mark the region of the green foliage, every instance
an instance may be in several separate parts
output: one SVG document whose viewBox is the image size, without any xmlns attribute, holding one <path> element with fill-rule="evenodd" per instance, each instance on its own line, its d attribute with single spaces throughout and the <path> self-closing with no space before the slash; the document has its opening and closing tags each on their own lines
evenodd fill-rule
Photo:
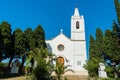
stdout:
<svg viewBox="0 0 120 80">
<path fill-rule="evenodd" d="M 75 72 L 71 69 L 67 69 L 69 66 L 70 68 L 70 65 L 64 66 L 60 63 L 57 63 L 56 66 L 55 66 L 53 71 L 54 71 L 57 77 L 57 80 L 61 80 L 63 74 L 64 74 L 69 71 L 73 72 L 73 73 Z"/>
<path fill-rule="evenodd" d="M 94 54 L 100 63 L 102 60 L 103 62 L 102 57 L 102 53 L 103 45 L 102 47 L 103 41 L 103 33 L 101 29 L 99 28 L 97 28 L 96 31 L 96 38 L 95 43 L 95 47 L 94 51 L 95 49 L 95 54 Z"/>
<path fill-rule="evenodd" d="M 84 67 L 88 70 L 89 74 L 91 77 L 99 75 L 98 74 L 98 63 L 101 62 L 107 63 L 105 62 L 107 61 L 104 61 L 109 59 L 111 61 L 106 68 L 106 71 L 109 77 L 113 77 L 114 75 L 114 71 L 118 71 L 117 72 L 119 71 L 117 70 L 116 65 L 118 65 L 120 61 L 120 36 L 119 31 L 120 33 L 118 25 L 114 22 L 113 21 L 112 30 L 107 30 L 106 29 L 105 34 L 104 36 L 102 32 L 99 28 L 97 29 L 96 30 L 96 37 L 95 41 L 94 39 L 91 35 L 90 38 L 90 45 L 89 50 L 90 58 L 86 65 Z M 114 67 L 112 64 L 110 64 L 114 62 L 115 63 Z"/>
<path fill-rule="evenodd" d="M 60 80 L 63 73 L 64 73 L 64 69 L 62 64 L 58 63 L 56 66 L 55 72 L 57 76 L 57 79 Z"/>
<path fill-rule="evenodd" d="M 91 61 L 92 57 L 93 57 L 97 56 L 95 54 L 95 41 L 92 35 L 90 35 L 90 40 L 89 53 L 89 58 Z"/>
<path fill-rule="evenodd" d="M 107 72 L 107 76 L 111 78 L 115 77 L 114 76 L 113 72 L 114 74 L 114 72 L 113 68 L 109 66 L 106 66 L 105 71 Z"/>
<path fill-rule="evenodd" d="M 26 40 L 26 51 L 32 50 L 35 46 L 35 36 L 31 28 L 27 28 L 24 32 L 24 33 Z"/>
<path fill-rule="evenodd" d="M 11 63 L 14 58 L 22 58 L 22 62 L 20 67 L 20 71 L 21 71 L 27 56 L 28 56 L 27 52 L 34 49 L 35 47 L 39 47 L 39 48 L 43 47 L 45 50 L 46 46 L 45 39 L 44 29 L 43 31 L 42 26 L 38 25 L 38 26 L 33 32 L 31 28 L 27 28 L 24 32 L 24 34 L 21 29 L 17 28 L 15 31 L 14 30 L 12 34 L 11 31 L 12 33 L 11 26 L 8 22 L 5 22 L 5 21 L 1 23 L 0 26 L 0 44 L 1 42 L 0 47 L 0 63 L 3 59 L 10 58 L 9 62 L 7 67 L 9 67 Z M 42 51 L 41 54 L 42 52 L 41 56 L 45 58 L 50 54 L 44 54 L 47 52 L 40 50 Z"/>
<path fill-rule="evenodd" d="M 37 28 L 36 27 L 34 31 L 36 43 L 36 47 L 40 48 L 41 47 L 46 48 L 47 47 L 45 41 L 45 36 L 43 28 L 42 29 L 41 25 L 38 25 Z"/>
<path fill-rule="evenodd" d="M 24 53 L 25 53 L 26 46 L 25 43 L 25 38 L 24 33 L 20 30 L 22 29 L 17 28 L 13 33 L 14 47 L 14 53 L 17 54 L 15 55 L 19 57 Z"/>
<path fill-rule="evenodd" d="M 4 60 L 5 59 L 9 57 L 12 53 L 11 52 L 12 49 L 10 48 L 14 48 L 10 46 L 12 46 L 11 35 L 11 25 L 7 22 L 2 22 L 0 26 L 0 44 L 1 42 L 0 46 L 0 50 L 1 56 L 0 57 L 2 58 L 2 56 Z M 5 56 L 3 56 L 3 55 L 4 55 Z M 1 60 L 2 60 L 2 59 L 1 59 Z"/>
<path fill-rule="evenodd" d="M 91 60 L 87 61 L 87 64 L 85 65 L 84 66 L 85 69 L 88 70 L 89 76 L 92 77 L 97 77 L 98 75 L 98 64 L 95 60 L 94 58 L 93 60 Z"/>
<path fill-rule="evenodd" d="M 49 65 L 49 61 L 46 61 L 46 58 L 49 57 L 49 53 L 50 54 L 47 49 L 48 48 L 45 49 L 41 47 L 42 48 L 34 48 L 34 49 L 29 51 L 28 54 L 27 61 L 27 65 L 26 66 L 30 65 L 29 64 L 30 62 L 33 69 L 32 70 L 33 80 L 50 80 L 51 78 L 51 73 L 50 73 L 52 69 L 50 68 L 52 68 L 50 64 Z M 37 65 L 35 68 L 34 65 L 34 61 L 37 61 Z M 33 60 L 33 63 L 31 63 L 31 60 Z"/>
<path fill-rule="evenodd" d="M 26 44 L 24 43 L 26 43 L 26 39 L 24 35 L 24 34 L 21 29 L 17 28 L 13 33 L 12 37 L 13 39 L 14 44 L 13 42 L 14 46 L 14 56 L 19 57 L 17 58 L 22 58 L 22 62 L 20 68 L 19 69 L 21 70 L 19 70 L 22 75 L 21 69 L 22 71 L 25 60 Z"/>
<path fill-rule="evenodd" d="M 120 25 L 120 4 L 119 0 L 114 0 L 114 1 L 116 12 L 117 17 L 119 25 Z"/>
<path fill-rule="evenodd" d="M 98 74 L 98 66 L 99 62 L 103 62 L 102 53 L 103 44 L 102 46 L 103 42 L 103 34 L 101 30 L 102 29 L 97 28 L 96 31 L 96 38 L 95 40 L 91 34 L 90 37 L 90 44 L 89 51 L 89 55 L 90 57 L 88 62 L 87 60 L 87 64 L 83 67 L 86 69 L 87 69 L 90 77 L 97 76 Z"/>
<path fill-rule="evenodd" d="M 108 61 L 108 58 L 111 62 L 107 68 L 106 71 L 108 74 L 108 76 L 113 77 L 113 76 L 114 71 L 116 71 L 119 71 L 116 69 L 116 65 L 118 65 L 120 61 L 120 52 L 119 54 L 120 50 L 120 36 L 119 32 L 120 34 L 119 28 L 115 21 L 114 21 L 112 26 L 112 30 L 106 30 L 104 34 L 103 36 L 103 34 L 101 30 L 102 29 L 97 28 L 96 31 L 96 37 L 95 41 L 94 39 L 91 35 L 90 38 L 90 45 L 89 50 L 90 58 L 86 65 L 85 66 L 85 67 L 88 71 L 90 76 L 96 76 L 98 72 L 97 73 L 98 69 L 97 71 L 98 66 L 97 66 L 99 62 L 104 62 L 105 64 L 107 59 Z M 113 63 L 115 63 L 114 68 L 114 70 L 113 72 L 113 65 L 111 63 L 115 62 Z"/>
<path fill-rule="evenodd" d="M 120 43 L 119 33 L 118 26 L 114 21 L 113 23 L 112 36 L 112 42 L 111 40 L 112 46 L 112 51 L 113 51 L 111 55 L 107 55 L 111 57 L 109 58 L 113 59 L 111 60 L 117 64 L 119 63 L 120 59 L 120 52 L 119 54 L 120 50 L 120 46 L 119 41 Z"/>
<path fill-rule="evenodd" d="M 45 60 L 41 58 L 38 60 L 40 60 L 37 66 L 33 71 L 33 77 L 34 75 L 33 79 L 34 78 L 33 80 L 51 80 L 52 76 L 51 78 L 51 75 L 49 71 L 49 68 L 47 66 L 49 65 L 47 65 Z"/>
<path fill-rule="evenodd" d="M 112 41 L 111 43 L 112 39 L 112 31 L 110 30 L 106 30 L 105 33 L 103 41 L 103 50 L 106 55 L 112 54 Z"/>
</svg>

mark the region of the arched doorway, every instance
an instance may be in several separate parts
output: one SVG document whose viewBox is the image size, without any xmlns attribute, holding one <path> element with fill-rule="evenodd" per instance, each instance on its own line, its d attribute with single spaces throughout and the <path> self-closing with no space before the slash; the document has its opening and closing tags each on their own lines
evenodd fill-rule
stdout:
<svg viewBox="0 0 120 80">
<path fill-rule="evenodd" d="M 64 58 L 60 56 L 60 57 L 57 58 L 57 62 L 55 63 L 59 63 L 63 65 L 64 67 Z"/>
</svg>

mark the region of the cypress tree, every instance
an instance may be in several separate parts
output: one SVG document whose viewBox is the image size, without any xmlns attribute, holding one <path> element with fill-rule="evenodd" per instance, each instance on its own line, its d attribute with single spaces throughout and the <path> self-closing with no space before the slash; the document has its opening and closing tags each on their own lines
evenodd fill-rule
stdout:
<svg viewBox="0 0 120 80">
<path fill-rule="evenodd" d="M 103 61 L 102 57 L 102 53 L 103 45 L 102 47 L 103 41 L 103 33 L 101 29 L 99 28 L 96 29 L 96 34 L 95 47 L 95 52 L 96 58 L 100 61 L 98 62 Z"/>
<path fill-rule="evenodd" d="M 119 0 L 114 0 L 115 7 L 116 11 L 117 19 L 120 26 L 120 4 Z"/>
<path fill-rule="evenodd" d="M 116 62 L 114 63 L 119 64 L 120 60 L 120 46 L 119 41 L 120 43 L 119 34 L 119 29 L 117 24 L 115 23 L 117 22 L 113 22 L 112 36 L 112 43 L 111 41 L 112 45 L 112 54 L 110 55 L 109 56 L 113 62 Z"/>
<path fill-rule="evenodd" d="M 25 57 L 26 46 L 25 42 L 26 44 L 26 39 L 24 35 L 24 34 L 21 29 L 17 28 L 13 33 L 14 47 L 14 54 L 17 56 L 15 57 L 22 58 L 22 62 L 20 68 L 19 69 L 21 74 L 21 71 L 23 67 L 25 61 L 26 55 Z"/>
<path fill-rule="evenodd" d="M 35 36 L 31 28 L 27 28 L 24 32 L 26 40 L 26 51 L 33 50 L 31 49 L 35 48 Z"/>
<path fill-rule="evenodd" d="M 89 49 L 89 58 L 91 61 L 92 57 L 95 57 L 95 41 L 93 36 L 91 34 L 90 36 L 90 40 L 89 44 L 90 42 Z"/>
<path fill-rule="evenodd" d="M 106 30 L 104 40 L 103 46 L 104 46 L 103 50 L 105 54 L 106 58 L 106 60 L 110 60 L 110 62 L 106 64 L 110 65 L 111 69 L 111 72 L 107 72 L 110 73 L 108 75 L 112 73 L 113 70 L 114 72 L 115 77 L 118 71 L 116 66 L 119 66 L 120 58 L 120 52 L 119 54 L 120 50 L 120 42 L 119 44 L 120 40 L 119 35 L 119 30 L 118 26 L 115 21 L 113 23 L 112 30 Z"/>
<path fill-rule="evenodd" d="M 0 51 L 2 55 L 2 59 L 6 59 L 7 58 L 12 57 L 13 54 L 12 53 L 13 48 L 12 43 L 12 39 L 11 41 L 12 37 L 11 39 L 11 33 L 12 29 L 11 31 L 11 26 L 8 22 L 4 21 L 5 22 L 2 22 L 0 26 L 1 35 L 1 39 L 0 42 L 1 40 L 0 47 L 1 48 Z M 11 62 L 10 60 L 9 65 Z"/>
<path fill-rule="evenodd" d="M 34 31 L 36 43 L 36 47 L 41 48 L 41 47 L 46 48 L 47 47 L 45 41 L 45 34 L 43 29 L 41 25 L 38 25 L 37 28 L 36 27 Z"/>
<path fill-rule="evenodd" d="M 89 61 L 88 59 L 86 66 L 85 64 L 84 68 L 87 69 L 90 77 L 94 77 L 97 76 L 98 72 L 98 62 L 99 62 L 96 56 L 96 51 L 95 53 L 96 49 L 95 51 L 95 44 L 96 46 L 94 38 L 91 34 L 90 36 L 90 40 L 89 45 L 90 43 L 89 50 Z"/>
<path fill-rule="evenodd" d="M 105 33 L 103 44 L 103 53 L 104 51 L 105 55 L 109 57 L 108 58 L 110 57 L 107 55 L 111 55 L 112 53 L 112 31 L 110 30 L 106 30 Z"/>
</svg>

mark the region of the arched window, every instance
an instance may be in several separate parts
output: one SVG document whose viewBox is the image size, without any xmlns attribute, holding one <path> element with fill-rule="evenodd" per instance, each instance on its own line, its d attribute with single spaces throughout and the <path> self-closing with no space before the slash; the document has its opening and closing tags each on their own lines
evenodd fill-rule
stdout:
<svg viewBox="0 0 120 80">
<path fill-rule="evenodd" d="M 79 29 L 79 21 L 77 21 L 76 24 L 76 29 Z"/>
</svg>

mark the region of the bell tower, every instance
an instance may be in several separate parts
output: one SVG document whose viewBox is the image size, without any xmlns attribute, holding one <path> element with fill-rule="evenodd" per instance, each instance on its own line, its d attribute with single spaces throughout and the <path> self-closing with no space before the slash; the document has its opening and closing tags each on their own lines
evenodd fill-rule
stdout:
<svg viewBox="0 0 120 80">
<path fill-rule="evenodd" d="M 71 40 L 85 40 L 85 30 L 84 23 L 84 19 L 83 15 L 80 16 L 78 9 L 79 8 L 75 8 L 74 14 L 71 18 Z"/>
</svg>

